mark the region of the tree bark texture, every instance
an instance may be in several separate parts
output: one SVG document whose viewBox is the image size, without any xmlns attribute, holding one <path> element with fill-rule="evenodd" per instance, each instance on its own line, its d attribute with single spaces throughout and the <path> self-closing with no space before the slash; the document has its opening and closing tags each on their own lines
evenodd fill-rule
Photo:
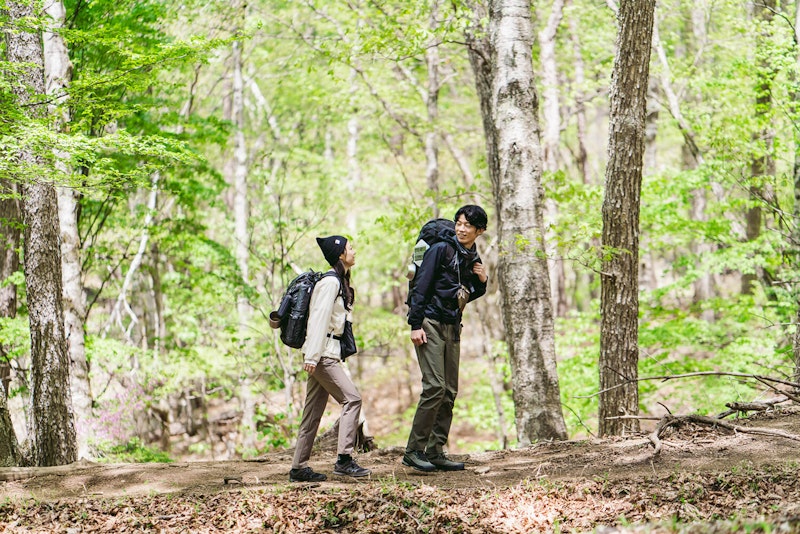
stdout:
<svg viewBox="0 0 800 534">
<path fill-rule="evenodd" d="M 775 176 L 775 164 L 772 154 L 774 133 L 769 122 L 772 105 L 772 86 L 774 82 L 774 72 L 771 63 L 768 41 L 770 37 L 766 29 L 756 39 L 756 55 L 758 59 L 756 96 L 754 114 L 757 124 L 761 124 L 762 128 L 753 134 L 754 146 L 753 158 L 751 164 L 750 206 L 746 213 L 745 237 L 747 241 L 755 241 L 761 235 L 763 214 L 762 204 L 765 197 L 764 176 Z M 754 3 L 754 14 L 757 21 L 766 24 L 770 24 L 776 11 L 776 0 L 764 0 Z M 758 278 L 757 273 L 746 272 L 742 275 L 741 286 L 741 294 L 752 294 L 754 284 Z"/>
<path fill-rule="evenodd" d="M 57 198 L 54 186 L 45 180 L 45 159 L 23 146 L 18 156 L 25 167 L 41 170 L 38 176 L 26 177 L 22 185 L 22 212 L 24 227 L 24 261 L 31 340 L 31 399 L 32 405 L 29 435 L 32 441 L 31 462 L 39 467 L 70 463 L 76 460 L 76 440 L 69 384 L 69 361 L 67 353 L 62 305 L 62 289 Z M 17 79 L 12 89 L 19 103 L 33 121 L 42 118 L 45 113 L 44 105 L 36 102 L 37 98 L 45 93 L 44 61 L 41 35 L 23 31 L 6 33 L 8 61 L 31 66 Z M 12 23 L 35 15 L 30 4 L 19 2 L 7 2 L 7 9 Z"/>
<path fill-rule="evenodd" d="M 90 458 L 89 442 L 91 438 L 89 423 L 92 419 L 92 398 L 88 363 L 85 352 L 84 321 L 86 314 L 86 301 L 81 278 L 81 246 L 78 228 L 78 192 L 70 187 L 59 187 L 57 192 L 58 198 L 58 213 L 60 229 L 64 317 L 70 366 L 70 377 L 74 413 L 76 422 L 78 458 Z M 58 117 L 57 123 L 62 126 L 70 121 L 66 105 L 66 90 L 71 82 L 72 68 L 64 38 L 57 32 L 64 26 L 65 9 L 61 0 L 47 0 L 45 7 L 52 30 L 44 33 L 43 40 L 46 92 L 51 97 L 50 112 Z M 71 171 L 65 162 L 68 155 L 56 149 L 56 168 L 65 175 Z"/>
<path fill-rule="evenodd" d="M 538 100 L 535 91 L 531 48 L 533 38 L 530 1 L 497 0 L 489 3 L 489 43 L 471 40 L 470 57 L 480 98 L 495 202 L 500 260 L 498 278 L 503 298 L 503 313 L 513 377 L 513 395 L 516 411 L 517 438 L 520 445 L 526 445 L 536 440 L 566 439 L 567 434 L 562 412 L 556 365 L 553 317 L 548 269 L 545 252 L 543 220 L 542 155 L 539 143 Z"/>
<path fill-rule="evenodd" d="M 610 419 L 617 416 L 638 414 L 638 387 L 635 381 L 638 377 L 638 274 L 640 201 L 644 147 L 646 107 L 655 0 L 624 0 L 619 4 L 617 48 L 611 82 L 608 160 L 602 215 L 603 222 L 602 245 L 610 254 L 602 261 L 601 300 L 601 332 L 599 368 L 601 394 L 599 404 L 599 430 L 601 435 L 620 435 L 626 430 L 638 430 L 638 419 Z M 634 381 L 621 387 L 613 387 L 630 380 Z"/>
</svg>

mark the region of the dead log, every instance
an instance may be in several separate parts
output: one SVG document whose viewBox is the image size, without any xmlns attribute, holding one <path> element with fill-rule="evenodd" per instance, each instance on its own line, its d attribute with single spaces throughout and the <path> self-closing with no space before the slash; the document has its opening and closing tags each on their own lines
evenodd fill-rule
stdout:
<svg viewBox="0 0 800 534">
<path fill-rule="evenodd" d="M 338 442 L 339 424 L 338 418 L 333 426 L 315 438 L 315 446 L 321 450 L 336 450 Z M 355 450 L 364 453 L 377 449 L 373 436 L 365 434 L 364 429 L 364 422 L 359 424 L 356 439 Z"/>
<path fill-rule="evenodd" d="M 5 482 L 22 480 L 53 475 L 70 475 L 75 474 L 82 470 L 100 467 L 99 464 L 83 459 L 76 462 L 64 465 L 39 467 L 14 467 L 0 468 L 0 482 Z"/>
</svg>

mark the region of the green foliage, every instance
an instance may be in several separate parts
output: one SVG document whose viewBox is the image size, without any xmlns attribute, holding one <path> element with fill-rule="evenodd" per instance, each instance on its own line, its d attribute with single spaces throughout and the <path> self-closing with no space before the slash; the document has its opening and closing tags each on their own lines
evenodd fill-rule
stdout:
<svg viewBox="0 0 800 534">
<path fill-rule="evenodd" d="M 594 311 L 586 313 L 576 313 L 556 322 L 556 352 L 559 358 L 558 363 L 559 384 L 562 400 L 563 412 L 568 433 L 572 438 L 594 434 L 597 428 L 598 397 L 591 395 L 597 391 L 596 384 L 599 379 L 597 364 L 599 349 L 599 327 L 597 306 L 595 302 Z"/>
<path fill-rule="evenodd" d="M 139 438 L 134 438 L 123 444 L 113 445 L 104 451 L 100 451 L 102 461 L 106 463 L 172 463 L 173 459 L 167 454 L 144 444 Z"/>
</svg>

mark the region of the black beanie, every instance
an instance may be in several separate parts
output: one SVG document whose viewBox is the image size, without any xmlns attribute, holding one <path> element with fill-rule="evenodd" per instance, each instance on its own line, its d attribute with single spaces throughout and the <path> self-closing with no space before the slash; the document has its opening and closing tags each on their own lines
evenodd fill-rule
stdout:
<svg viewBox="0 0 800 534">
<path fill-rule="evenodd" d="M 316 240 L 327 262 L 332 266 L 336 265 L 341 255 L 344 251 L 347 242 L 347 238 L 337 235 L 321 238 L 317 236 Z"/>
</svg>

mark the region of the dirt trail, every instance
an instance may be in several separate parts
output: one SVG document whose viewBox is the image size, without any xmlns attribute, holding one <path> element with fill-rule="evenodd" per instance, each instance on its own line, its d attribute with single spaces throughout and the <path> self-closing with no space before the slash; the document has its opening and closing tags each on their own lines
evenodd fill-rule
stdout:
<svg viewBox="0 0 800 534">
<path fill-rule="evenodd" d="M 645 437 L 559 442 L 535 445 L 524 449 L 486 452 L 455 457 L 467 463 L 465 472 L 422 474 L 401 465 L 402 448 L 392 447 L 360 455 L 359 462 L 373 471 L 372 480 L 386 479 L 454 488 L 510 487 L 528 479 L 568 480 L 601 478 L 614 479 L 668 474 L 683 471 L 692 473 L 725 471 L 744 465 L 755 467 L 764 464 L 774 465 L 800 461 L 800 444 L 785 438 L 734 433 L 721 429 L 692 425 L 666 435 L 660 458 L 654 459 L 652 443 Z M 218 491 L 240 486 L 255 487 L 286 483 L 291 462 L 291 453 L 271 453 L 252 461 L 192 462 L 165 464 L 97 464 L 85 462 L 54 468 L 22 468 L 0 469 L 0 495 L 15 498 L 31 497 L 44 500 L 90 496 L 129 496 L 188 491 Z M 732 422 L 746 426 L 768 427 L 800 435 L 800 411 L 784 411 Z M 336 456 L 331 453 L 316 451 L 312 458 L 312 468 L 330 474 Z M 357 482 L 331 475 L 325 484 L 346 486 Z"/>
<path fill-rule="evenodd" d="M 312 458 L 312 467 L 329 475 L 328 481 L 315 485 L 288 484 L 291 453 L 271 453 L 255 461 L 200 462 L 165 464 L 99 464 L 83 463 L 53 468 L 0 469 L 0 495 L 6 503 L 0 510 L 0 527 L 5 517 L 18 517 L 16 524 L 35 525 L 38 515 L 30 509 L 31 503 L 53 509 L 92 508 L 127 497 L 129 513 L 138 518 L 137 505 L 152 507 L 166 498 L 163 506 L 220 499 L 257 499 L 260 507 L 270 502 L 271 517 L 285 517 L 275 511 L 287 492 L 306 491 L 308 510 L 292 504 L 293 512 L 315 520 L 285 519 L 287 523 L 271 523 L 271 531 L 310 532 L 334 516 L 341 531 L 372 532 L 352 517 L 353 511 L 372 502 L 372 512 L 366 509 L 357 517 L 381 514 L 398 492 L 411 492 L 392 507 L 390 530 L 413 531 L 423 527 L 425 518 L 449 524 L 478 525 L 478 531 L 515 532 L 517 527 L 499 520 L 496 509 L 510 507 L 518 514 L 522 501 L 535 498 L 537 508 L 553 505 L 550 515 L 538 510 L 519 524 L 530 531 L 548 530 L 556 524 L 579 529 L 626 517 L 656 518 L 671 514 L 690 518 L 727 517 L 741 509 L 748 517 L 773 513 L 800 515 L 799 443 L 783 437 L 754 435 L 689 423 L 664 434 L 661 454 L 654 459 L 653 446 L 646 437 L 548 443 L 517 450 L 488 452 L 458 456 L 468 466 L 464 472 L 422 474 L 401 465 L 402 448 L 396 446 L 359 455 L 359 463 L 372 470 L 372 477 L 357 480 L 331 475 L 334 454 L 317 451 Z M 742 420 L 727 420 L 738 425 L 775 429 L 800 436 L 800 410 L 786 409 Z M 336 503 L 346 494 L 361 496 L 343 509 L 328 503 L 327 516 L 320 511 L 320 502 Z M 418 510 L 413 506 L 423 495 L 433 496 L 431 503 Z M 248 527 L 239 531 L 259 531 L 269 521 L 258 515 L 261 527 Z M 472 508 L 453 518 L 460 506 Z M 208 531 L 224 531 L 230 527 L 209 527 Z M 657 513 L 651 509 L 663 497 Z M 380 523 L 366 521 L 371 529 Z M 697 494 L 687 497 L 687 487 Z M 156 530 L 172 532 L 161 525 Z M 747 487 L 732 490 L 738 483 Z"/>
</svg>

